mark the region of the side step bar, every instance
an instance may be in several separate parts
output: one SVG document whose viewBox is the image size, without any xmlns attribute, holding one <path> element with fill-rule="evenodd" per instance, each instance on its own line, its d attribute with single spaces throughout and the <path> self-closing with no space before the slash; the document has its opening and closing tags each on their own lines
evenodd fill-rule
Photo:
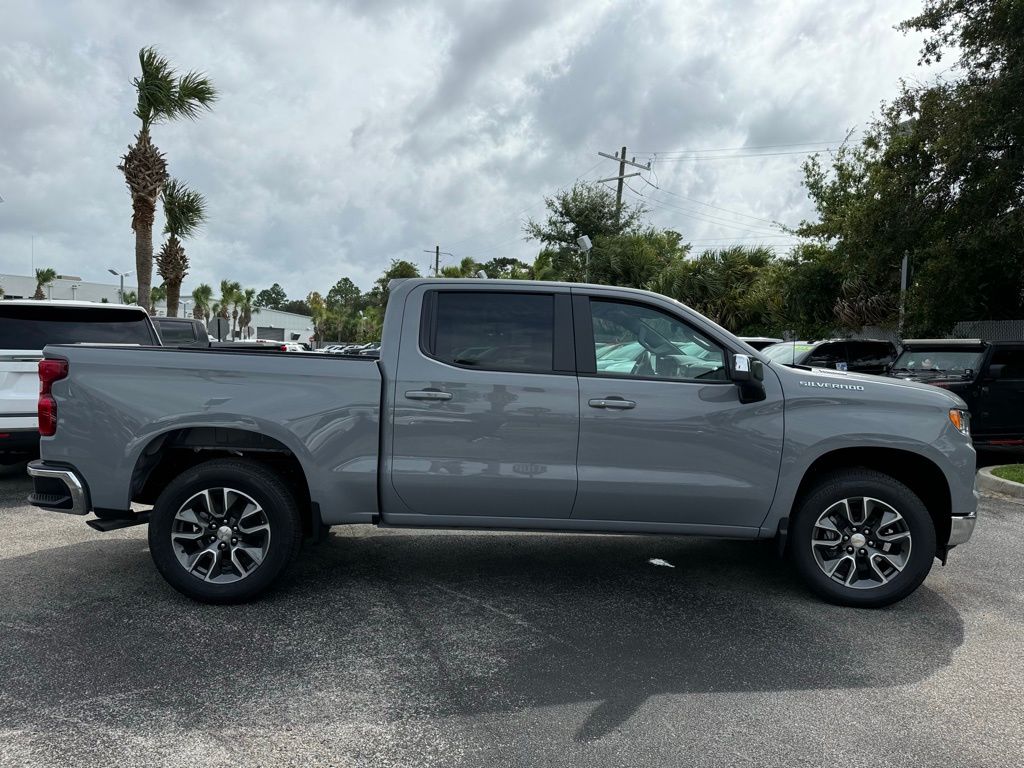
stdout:
<svg viewBox="0 0 1024 768">
<path fill-rule="evenodd" d="M 124 517 L 90 519 L 85 522 L 96 531 L 105 532 L 130 527 L 137 525 L 148 523 L 150 514 L 148 511 L 137 514 L 131 514 Z"/>
</svg>

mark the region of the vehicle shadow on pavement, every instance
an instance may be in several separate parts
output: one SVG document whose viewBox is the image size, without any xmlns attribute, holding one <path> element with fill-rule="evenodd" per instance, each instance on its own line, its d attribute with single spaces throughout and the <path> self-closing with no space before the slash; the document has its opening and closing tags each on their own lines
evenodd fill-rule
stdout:
<svg viewBox="0 0 1024 768">
<path fill-rule="evenodd" d="M 214 727 L 227 711 L 235 721 L 280 723 L 284 713 L 305 723 L 334 723 L 369 712 L 393 720 L 421 717 L 461 717 L 571 704 L 583 713 L 570 738 L 589 742 L 623 727 L 650 696 L 685 693 L 880 688 L 917 683 L 948 664 L 965 637 L 960 615 L 927 586 L 896 606 L 877 611 L 845 609 L 820 602 L 805 591 L 769 544 L 672 538 L 372 531 L 368 536 L 337 529 L 327 542 L 305 549 L 301 560 L 277 588 L 253 604 L 222 607 L 198 605 L 172 591 L 154 571 L 143 539 L 106 538 L 1 560 L 0 579 L 9 594 L 0 609 L 0 623 L 10 639 L 0 667 L 9 696 L 0 700 L 0 714 L 10 726 L 72 711 L 107 723 L 153 716 Z M 657 557 L 673 567 L 650 564 Z"/>
</svg>

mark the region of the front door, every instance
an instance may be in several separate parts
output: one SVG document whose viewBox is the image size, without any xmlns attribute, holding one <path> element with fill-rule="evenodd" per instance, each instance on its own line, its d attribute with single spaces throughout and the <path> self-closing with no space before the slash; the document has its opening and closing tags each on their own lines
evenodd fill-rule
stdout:
<svg viewBox="0 0 1024 768">
<path fill-rule="evenodd" d="M 772 502 L 780 465 L 783 437 L 783 409 L 781 386 L 769 368 L 765 369 L 766 400 L 741 405 L 737 388 L 729 379 L 726 362 L 728 350 L 669 310 L 646 303 L 606 299 L 596 296 L 575 298 L 580 397 L 579 487 L 573 519 L 752 528 L 761 524 Z"/>
<path fill-rule="evenodd" d="M 452 288 L 424 290 L 422 312 L 406 312 L 397 375 L 394 416 L 392 486 L 411 513 L 435 517 L 568 518 L 577 489 L 576 456 L 579 428 L 578 385 L 574 374 L 570 297 L 566 289 L 515 293 Z"/>
<path fill-rule="evenodd" d="M 979 438 L 994 439 L 1000 438 L 1015 439 L 1024 436 L 1024 347 L 1017 348 L 1000 346 L 995 348 L 991 355 L 989 366 L 1000 365 L 1002 369 L 999 377 L 995 379 L 982 375 L 979 401 L 972 418 L 971 432 Z"/>
</svg>

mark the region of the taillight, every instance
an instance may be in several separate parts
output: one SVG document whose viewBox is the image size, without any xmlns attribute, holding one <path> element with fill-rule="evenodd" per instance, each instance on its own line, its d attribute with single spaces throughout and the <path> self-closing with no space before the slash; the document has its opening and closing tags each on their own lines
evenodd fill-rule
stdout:
<svg viewBox="0 0 1024 768">
<path fill-rule="evenodd" d="M 44 359 L 38 363 L 38 371 L 40 382 L 40 387 L 38 403 L 38 426 L 40 434 L 44 436 L 51 436 L 55 434 L 57 423 L 57 407 L 51 391 L 53 382 L 65 378 L 68 374 L 68 361 L 59 359 Z"/>
<path fill-rule="evenodd" d="M 288 351 L 288 347 L 285 345 L 281 345 L 279 349 L 280 351 L 284 351 L 286 352 Z"/>
</svg>

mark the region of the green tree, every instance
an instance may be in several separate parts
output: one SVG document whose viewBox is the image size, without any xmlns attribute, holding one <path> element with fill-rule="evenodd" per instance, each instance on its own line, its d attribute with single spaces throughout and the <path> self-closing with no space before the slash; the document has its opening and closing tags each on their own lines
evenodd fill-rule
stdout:
<svg viewBox="0 0 1024 768">
<path fill-rule="evenodd" d="M 197 319 L 201 319 L 207 322 L 211 319 L 211 307 L 213 296 L 213 289 L 210 285 L 203 283 L 196 287 L 192 292 L 192 298 L 194 303 L 193 312 L 193 317 Z"/>
<path fill-rule="evenodd" d="M 155 315 L 156 311 L 156 304 L 161 301 L 166 301 L 168 294 L 166 288 L 163 284 L 158 286 L 151 286 L 150 293 L 149 312 Z"/>
<path fill-rule="evenodd" d="M 362 299 L 362 295 L 360 290 L 351 279 L 346 277 L 338 280 L 335 284 L 328 292 L 325 300 L 327 305 L 333 309 L 344 308 L 351 311 L 358 311 Z"/>
<path fill-rule="evenodd" d="M 306 316 L 311 316 L 311 309 L 306 300 L 302 299 L 295 299 L 287 302 L 279 308 L 283 311 Z"/>
<path fill-rule="evenodd" d="M 240 327 L 243 333 L 244 338 L 249 339 L 249 331 L 253 313 L 256 293 L 255 289 L 251 288 L 246 288 L 242 292 L 239 304 L 239 315 Z"/>
<path fill-rule="evenodd" d="M 167 316 L 177 318 L 181 285 L 188 272 L 189 263 L 182 240 L 192 237 L 206 219 L 206 203 L 203 196 L 176 179 L 170 179 L 164 186 L 162 197 L 165 220 L 164 234 L 168 236 L 156 258 L 157 270 L 164 283 L 167 293 Z"/>
<path fill-rule="evenodd" d="M 517 259 L 509 257 L 498 257 L 478 265 L 478 268 L 484 271 L 488 278 L 493 279 L 532 279 L 532 269 L 531 265 Z"/>
<path fill-rule="evenodd" d="M 451 265 L 444 267 L 440 270 L 440 276 L 447 278 L 474 278 L 479 270 L 479 265 L 470 257 L 465 257 L 456 265 Z"/>
<path fill-rule="evenodd" d="M 1024 260 L 1020 246 L 1024 238 L 1024 108 L 1024 6 L 1017 0 L 926 0 L 922 13 L 900 25 L 903 30 L 927 33 L 920 63 L 933 63 L 955 50 L 958 79 L 904 85 L 898 97 L 884 106 L 859 144 L 843 147 L 827 165 L 818 157 L 805 166 L 805 182 L 818 214 L 817 221 L 804 223 L 797 232 L 831 246 L 842 269 L 842 286 L 838 309 L 845 323 L 876 320 L 881 314 L 893 324 L 898 313 L 900 268 L 904 255 L 909 259 L 911 278 L 907 301 L 907 334 L 942 334 L 958 320 L 1019 318 L 1024 312 Z"/>
<path fill-rule="evenodd" d="M 642 206 L 625 204 L 620 208 L 616 205 L 615 196 L 604 187 L 596 184 L 577 183 L 570 189 L 545 198 L 547 214 L 543 221 L 528 220 L 522 227 L 527 240 L 539 241 L 550 256 L 551 267 L 561 280 L 579 281 L 584 279 L 585 261 L 577 245 L 577 239 L 583 235 L 589 236 L 594 243 L 597 239 L 629 233 L 639 229 L 646 209 Z"/>
<path fill-rule="evenodd" d="M 46 298 L 46 294 L 43 289 L 52 283 L 57 277 L 57 273 L 55 269 L 51 268 L 35 268 L 36 288 L 32 298 L 36 300 L 42 300 Z"/>
<path fill-rule="evenodd" d="M 123 174 L 132 199 L 132 228 L 136 236 L 136 268 L 138 280 L 137 296 L 145 301 L 150 294 L 153 260 L 152 230 L 157 201 L 169 177 L 165 157 L 151 141 L 150 128 L 155 124 L 185 118 L 195 120 L 204 109 L 210 109 L 217 97 L 214 87 L 204 74 L 192 71 L 179 76 L 168 60 L 159 54 L 153 46 L 139 51 L 140 75 L 133 79 L 137 100 L 134 114 L 141 124 L 140 129 L 118 168 Z"/>
<path fill-rule="evenodd" d="M 681 234 L 671 230 L 659 231 L 651 229 L 618 235 L 602 236 L 595 241 L 590 257 L 590 281 L 620 286 L 650 289 L 666 270 L 680 265 L 685 259 L 690 250 L 690 245 L 683 243 Z"/>
<path fill-rule="evenodd" d="M 285 291 L 276 281 L 271 287 L 260 291 L 256 296 L 253 305 L 256 308 L 265 308 L 281 310 L 288 301 Z"/>
<path fill-rule="evenodd" d="M 389 292 L 388 285 L 390 281 L 395 279 L 416 278 L 421 276 L 417 266 L 405 260 L 393 259 L 389 267 L 375 283 L 373 288 L 368 295 L 368 306 L 375 306 L 382 310 L 386 308 Z"/>
</svg>

